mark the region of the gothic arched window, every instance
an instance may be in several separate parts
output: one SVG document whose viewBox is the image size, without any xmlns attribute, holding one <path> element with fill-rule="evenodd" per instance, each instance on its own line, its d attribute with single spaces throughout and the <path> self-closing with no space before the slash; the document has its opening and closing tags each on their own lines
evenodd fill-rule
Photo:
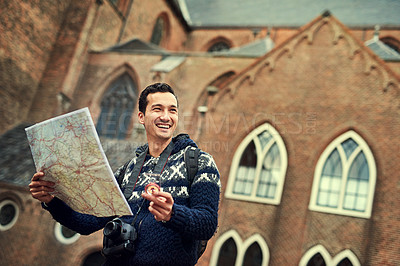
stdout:
<svg viewBox="0 0 400 266">
<path fill-rule="evenodd" d="M 307 266 L 326 266 L 326 263 L 324 259 L 320 253 L 315 254 L 309 261 L 308 260 Z"/>
<path fill-rule="evenodd" d="M 245 253 L 242 266 L 261 266 L 263 261 L 262 251 L 258 243 L 256 242 L 253 243 L 253 244 L 249 246 Z"/>
<path fill-rule="evenodd" d="M 213 247 L 212 255 L 210 261 L 210 266 L 227 265 L 261 266 L 267 266 L 269 262 L 269 249 L 265 241 L 261 235 L 255 234 L 251 236 L 243 242 L 241 238 L 235 230 L 231 230 L 226 232 L 219 237 Z"/>
<path fill-rule="evenodd" d="M 299 266 L 359 266 L 361 265 L 356 255 L 349 249 L 343 250 L 337 254 L 332 258 L 329 252 L 322 245 L 318 244 L 318 245 L 314 246 L 307 251 L 303 256 L 300 261 Z"/>
<path fill-rule="evenodd" d="M 169 30 L 170 27 L 169 24 L 168 16 L 164 13 L 159 16 L 158 17 L 154 25 L 152 33 L 150 40 L 150 42 L 156 45 L 160 46 L 165 43 L 168 38 Z"/>
<path fill-rule="evenodd" d="M 371 213 L 376 179 L 376 168 L 374 159 L 372 153 L 364 140 L 357 134 L 353 131 L 349 131 L 339 137 L 328 146 L 321 156 L 317 164 L 314 177 L 310 208 L 312 210 L 352 216 L 369 218 Z"/>
<path fill-rule="evenodd" d="M 122 139 L 126 138 L 131 122 L 132 115 L 137 101 L 137 87 L 128 74 L 124 74 L 112 83 L 106 92 L 101 102 L 101 112 L 96 126 L 99 136 Z"/>
<path fill-rule="evenodd" d="M 239 146 L 235 154 L 232 164 L 227 188 L 226 197 L 242 200 L 248 200 L 258 202 L 274 204 L 279 204 L 280 202 L 287 166 L 287 154 L 285 146 L 282 139 L 277 131 L 269 124 L 265 124 L 252 131 L 242 142 Z"/>
<path fill-rule="evenodd" d="M 222 246 L 219 252 L 218 262 L 217 265 L 235 265 L 235 263 L 237 255 L 237 247 L 233 238 L 229 238 L 229 239 L 225 241 L 225 242 Z"/>
</svg>

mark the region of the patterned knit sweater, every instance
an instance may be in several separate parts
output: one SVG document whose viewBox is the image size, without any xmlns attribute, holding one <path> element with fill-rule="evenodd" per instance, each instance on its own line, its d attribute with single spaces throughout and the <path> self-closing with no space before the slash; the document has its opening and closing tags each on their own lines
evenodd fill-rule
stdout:
<svg viewBox="0 0 400 266">
<path fill-rule="evenodd" d="M 167 223 L 157 222 L 148 210 L 149 202 L 140 196 L 144 191 L 146 185 L 149 181 L 143 173 L 152 173 L 159 159 L 147 155 L 135 187 L 128 201 L 133 213 L 136 214 L 140 205 L 144 204 L 139 213 L 135 225 L 139 236 L 135 242 L 135 253 L 118 261 L 107 259 L 106 265 L 195 265 L 197 261 L 197 248 L 200 240 L 205 240 L 212 237 L 217 227 L 218 221 L 218 210 L 220 191 L 220 179 L 218 170 L 212 157 L 201 150 L 198 161 L 198 171 L 191 185 L 188 180 L 184 158 L 185 150 L 191 146 L 198 147 L 187 135 L 181 134 L 173 139 L 174 146 L 166 165 L 160 176 L 160 182 L 163 191 L 171 193 L 174 199 L 173 215 Z M 52 214 L 53 218 L 65 226 L 81 234 L 90 234 L 103 228 L 113 217 L 97 217 L 76 212 L 59 199 L 55 197 L 45 208 Z M 124 191 L 129 179 L 134 177 L 134 182 L 137 177 L 130 176 L 138 155 L 146 150 L 146 145 L 138 148 L 135 157 L 130 160 L 125 172 L 121 166 L 115 173 L 116 178 L 122 178 L 121 190 Z M 133 216 L 125 216 L 121 218 L 130 224 L 133 220 Z"/>
</svg>

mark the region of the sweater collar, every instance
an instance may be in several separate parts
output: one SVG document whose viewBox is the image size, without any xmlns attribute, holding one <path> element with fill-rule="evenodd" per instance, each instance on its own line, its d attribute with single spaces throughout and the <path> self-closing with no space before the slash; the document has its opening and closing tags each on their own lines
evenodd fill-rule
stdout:
<svg viewBox="0 0 400 266">
<path fill-rule="evenodd" d="M 191 146 L 196 148 L 198 147 L 195 142 L 191 139 L 190 138 L 188 134 L 179 134 L 172 139 L 174 146 L 172 151 L 171 154 L 174 154 L 187 147 L 187 146 Z M 136 149 L 136 156 L 146 151 L 148 147 L 148 143 L 145 144 L 141 146 Z"/>
</svg>

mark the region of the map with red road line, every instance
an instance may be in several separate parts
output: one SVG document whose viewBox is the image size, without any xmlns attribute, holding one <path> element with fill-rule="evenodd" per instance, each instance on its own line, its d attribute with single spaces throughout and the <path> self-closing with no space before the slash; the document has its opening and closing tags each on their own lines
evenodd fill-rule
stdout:
<svg viewBox="0 0 400 266">
<path fill-rule="evenodd" d="M 117 183 L 102 147 L 95 128 L 88 108 L 85 108 L 41 122 L 25 129 L 37 171 L 41 171 L 45 173 L 43 180 L 48 180 L 56 183 L 53 195 L 58 197 L 76 211 L 101 217 L 117 215 L 132 215 L 130 208 Z"/>
</svg>

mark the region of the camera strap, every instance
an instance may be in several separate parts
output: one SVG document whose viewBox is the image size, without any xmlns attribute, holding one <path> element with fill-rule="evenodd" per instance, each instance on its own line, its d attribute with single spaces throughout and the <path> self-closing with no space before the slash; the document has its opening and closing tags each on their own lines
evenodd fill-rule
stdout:
<svg viewBox="0 0 400 266">
<path fill-rule="evenodd" d="M 124 193 L 125 198 L 129 198 L 131 193 L 135 188 L 145 161 L 146 156 L 148 153 L 148 146 L 145 151 L 139 155 L 136 161 L 136 163 L 132 171 L 131 177 L 132 176 L 136 176 L 136 180 L 134 184 L 132 181 L 131 183 L 132 179 L 129 179 L 128 184 L 127 183 Z M 153 173 L 162 175 L 161 174 L 164 168 L 173 149 L 174 143 L 171 141 L 161 154 L 157 163 L 154 169 Z M 132 225 L 134 225 L 145 201 L 146 200 L 142 199 L 142 202 L 139 207 L 138 210 L 135 215 L 131 224 Z"/>
<path fill-rule="evenodd" d="M 142 202 L 139 207 L 138 210 L 135 215 L 132 221 L 131 225 L 134 226 L 140 212 L 143 205 L 145 201 L 145 199 L 142 199 Z"/>
<path fill-rule="evenodd" d="M 130 179 L 129 179 L 128 183 L 125 188 L 124 192 L 124 196 L 128 199 L 135 188 L 145 161 L 146 156 L 148 153 L 148 146 L 145 151 L 139 155 L 133 168 L 131 176 L 136 176 L 136 179 L 134 183 L 132 181 L 134 180 Z M 164 169 L 170 155 L 173 149 L 174 143 L 171 141 L 161 154 L 157 163 L 154 169 L 153 173 L 162 175 L 161 174 Z M 140 212 L 145 200 L 143 199 L 141 204 L 138 209 L 138 210 L 135 215 L 131 224 L 134 225 Z"/>
<path fill-rule="evenodd" d="M 158 174 L 161 175 L 161 174 L 164 169 L 173 149 L 174 145 L 172 139 L 171 141 L 161 154 L 159 160 L 156 165 L 153 171 L 154 174 Z"/>
<path fill-rule="evenodd" d="M 130 179 L 129 179 L 124 191 L 124 196 L 128 199 L 135 188 L 136 184 L 138 180 L 144 164 L 146 157 L 148 153 L 148 146 L 145 151 L 138 156 L 135 164 L 133 169 L 132 170 L 131 176 L 135 177 L 136 175 L 136 179 L 134 183 L 131 177 Z M 163 171 L 174 146 L 173 141 L 171 141 L 161 154 L 157 163 L 154 169 L 153 173 L 161 175 L 162 171 Z"/>
</svg>

